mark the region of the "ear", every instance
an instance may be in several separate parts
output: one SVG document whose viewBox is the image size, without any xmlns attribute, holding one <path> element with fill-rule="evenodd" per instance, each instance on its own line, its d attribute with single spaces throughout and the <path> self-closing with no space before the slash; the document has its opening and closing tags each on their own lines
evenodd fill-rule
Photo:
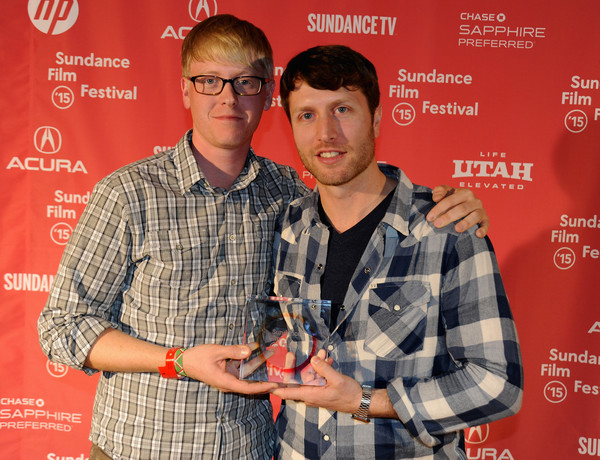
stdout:
<svg viewBox="0 0 600 460">
<path fill-rule="evenodd" d="M 190 86 L 190 81 L 183 77 L 181 79 L 181 84 L 183 103 L 185 109 L 190 109 L 191 105 L 190 100 L 189 90 Z"/>
<path fill-rule="evenodd" d="M 275 86 L 275 80 L 273 79 L 266 83 L 266 84 L 264 89 L 266 97 L 264 105 L 263 110 L 266 111 L 272 106 L 272 102 Z"/>
<path fill-rule="evenodd" d="M 380 128 L 382 117 L 382 105 L 380 104 L 375 110 L 374 114 L 373 115 L 373 129 L 375 138 L 379 137 Z"/>
</svg>

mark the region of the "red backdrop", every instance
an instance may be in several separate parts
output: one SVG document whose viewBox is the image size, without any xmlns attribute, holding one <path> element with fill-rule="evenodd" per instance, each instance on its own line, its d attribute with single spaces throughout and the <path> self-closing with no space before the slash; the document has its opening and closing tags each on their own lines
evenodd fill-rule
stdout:
<svg viewBox="0 0 600 460">
<path fill-rule="evenodd" d="M 0 342 L 3 366 L 0 388 L 0 450 L 3 458 L 26 459 L 86 458 L 93 396 L 97 378 L 48 362 L 38 346 L 36 324 L 63 249 L 96 181 L 118 167 L 174 145 L 192 122 L 181 104 L 179 54 L 182 39 L 193 25 L 214 13 L 233 13 L 262 27 L 273 43 L 278 74 L 294 54 L 315 44 L 340 43 L 354 47 L 375 62 L 381 82 L 384 122 L 378 144 L 378 159 L 401 166 L 413 181 L 431 186 L 442 183 L 473 188 L 484 202 L 493 221 L 491 232 L 522 342 L 526 380 L 523 410 L 518 416 L 468 431 L 469 459 L 574 459 L 600 456 L 600 319 L 593 287 L 598 280 L 600 257 L 600 206 L 594 205 L 600 161 L 600 4 L 596 0 L 546 1 L 377 1 L 307 0 L 301 2 L 218 0 L 87 1 L 81 0 L 8 0 L 0 18 L 1 53 L 0 100 L 1 175 Z M 294 166 L 310 186 L 314 184 L 296 157 L 288 123 L 276 98 L 252 143 L 259 154 Z"/>
</svg>

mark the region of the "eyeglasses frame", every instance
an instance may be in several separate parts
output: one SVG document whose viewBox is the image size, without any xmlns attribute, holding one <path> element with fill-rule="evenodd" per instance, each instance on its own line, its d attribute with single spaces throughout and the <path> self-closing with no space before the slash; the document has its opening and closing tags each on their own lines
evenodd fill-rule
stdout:
<svg viewBox="0 0 600 460">
<path fill-rule="evenodd" d="M 216 75 L 205 74 L 197 75 L 196 76 L 186 77 L 185 78 L 192 82 L 195 90 L 198 94 L 207 95 L 217 95 L 221 94 L 224 89 L 226 84 L 230 83 L 235 94 L 242 96 L 255 96 L 261 93 L 264 86 L 268 83 L 273 80 L 268 78 L 251 75 L 244 75 L 228 79 L 223 78 Z M 220 91 L 216 93 L 205 93 L 198 91 L 195 82 L 196 78 L 197 79 L 201 77 L 213 77 L 218 79 L 222 81 L 222 86 Z M 260 81 L 260 87 L 258 92 L 254 94 L 240 94 L 236 89 L 234 85 L 234 81 L 248 77 L 255 78 Z"/>
</svg>

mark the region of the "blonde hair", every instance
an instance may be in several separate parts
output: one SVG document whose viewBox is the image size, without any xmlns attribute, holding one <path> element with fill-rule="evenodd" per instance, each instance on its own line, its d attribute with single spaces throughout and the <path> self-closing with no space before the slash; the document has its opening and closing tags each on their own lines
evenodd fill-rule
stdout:
<svg viewBox="0 0 600 460">
<path fill-rule="evenodd" d="M 250 67 L 259 73 L 263 77 L 272 79 L 274 71 L 272 47 L 263 31 L 249 22 L 227 14 L 212 16 L 198 24 L 188 33 L 183 42 L 181 58 L 183 76 L 192 76 L 188 74 L 192 61 L 206 62 L 235 63 Z"/>
</svg>

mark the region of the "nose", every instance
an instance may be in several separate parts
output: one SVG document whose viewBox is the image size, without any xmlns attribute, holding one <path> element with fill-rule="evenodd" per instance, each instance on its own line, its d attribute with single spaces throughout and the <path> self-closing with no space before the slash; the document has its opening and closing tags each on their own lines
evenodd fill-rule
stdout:
<svg viewBox="0 0 600 460">
<path fill-rule="evenodd" d="M 319 138 L 320 142 L 330 142 L 336 139 L 338 134 L 338 129 L 337 122 L 333 116 L 325 116 L 320 118 L 318 130 Z"/>
<path fill-rule="evenodd" d="M 238 101 L 238 96 L 235 92 L 233 86 L 233 81 L 226 81 L 221 92 L 218 96 L 221 102 L 225 104 L 232 105 L 236 105 Z"/>
</svg>

